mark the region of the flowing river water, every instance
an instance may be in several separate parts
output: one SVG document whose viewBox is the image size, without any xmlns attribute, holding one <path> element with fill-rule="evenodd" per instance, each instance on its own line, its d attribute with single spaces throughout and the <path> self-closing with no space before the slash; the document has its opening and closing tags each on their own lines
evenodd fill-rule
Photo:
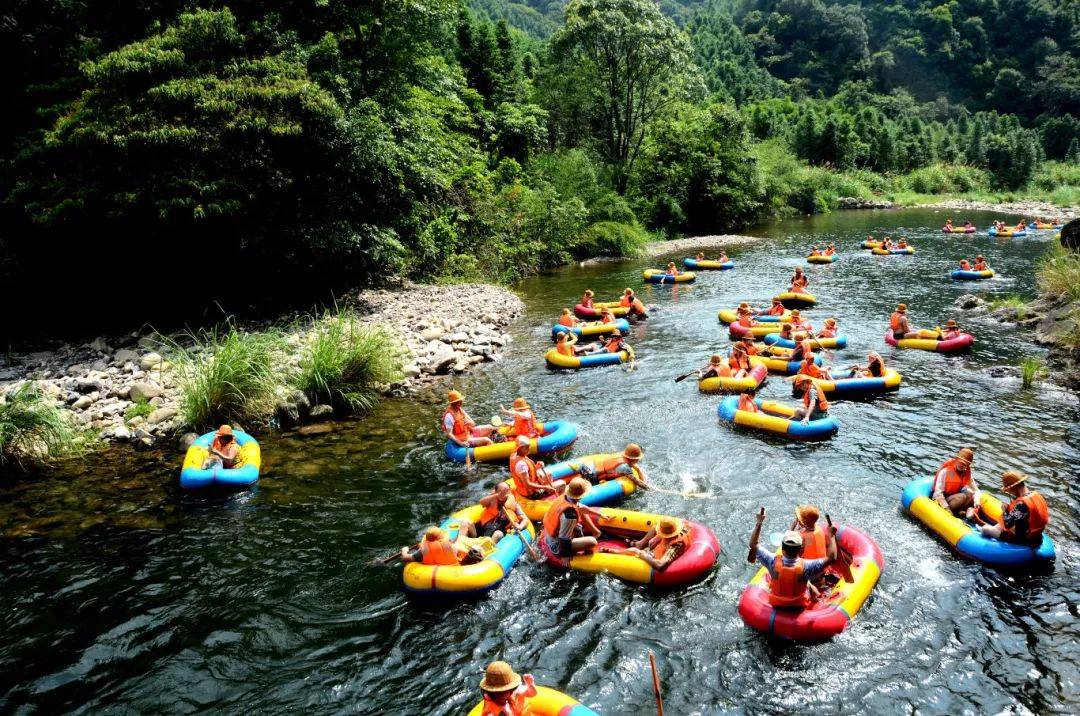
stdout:
<svg viewBox="0 0 1080 716">
<path fill-rule="evenodd" d="M 181 455 L 110 450 L 49 479 L 0 486 L 0 627 L 0 712 L 187 712 L 419 714 L 462 713 L 478 699 L 477 683 L 486 662 L 499 657 L 604 713 L 654 713 L 646 652 L 658 657 L 668 713 L 766 712 L 923 713 L 1076 712 L 1080 695 L 1077 557 L 1079 408 L 1071 396 L 989 376 L 988 368 L 1040 353 L 1027 332 L 952 308 L 960 293 L 1032 295 L 1034 262 L 1048 241 L 940 235 L 943 211 L 847 212 L 772 224 L 757 231 L 769 241 L 734 249 L 735 271 L 701 273 L 696 284 L 641 289 L 658 311 L 629 338 L 640 356 L 635 372 L 607 368 L 561 373 L 546 370 L 542 358 L 558 308 L 572 305 L 588 285 L 603 299 L 640 282 L 645 261 L 566 268 L 519 284 L 528 309 L 504 360 L 456 382 L 478 419 L 524 394 L 543 417 L 572 420 L 583 427 L 573 454 L 611 451 L 633 440 L 644 445 L 650 478 L 666 488 L 710 492 L 700 500 L 655 493 L 635 494 L 625 507 L 688 517 L 711 527 L 724 548 L 715 571 L 703 583 L 661 594 L 605 576 L 557 572 L 523 559 L 499 588 L 475 602 L 436 605 L 413 602 L 401 591 L 401 567 L 369 565 L 459 507 L 474 503 L 505 470 L 501 463 L 469 473 L 445 460 L 436 426 L 445 393 L 384 402 L 373 415 L 318 437 L 263 436 L 264 471 L 258 489 L 221 500 L 183 495 L 175 485 Z M 905 377 L 900 392 L 873 402 L 837 402 L 840 434 L 825 444 L 791 444 L 717 426 L 718 397 L 699 395 L 694 381 L 672 382 L 730 344 L 715 312 L 745 299 L 762 304 L 782 286 L 812 242 L 835 241 L 842 255 L 835 265 L 806 268 L 820 305 L 811 318 L 837 317 L 852 346 L 832 356 L 843 367 L 878 349 Z M 735 609 L 740 594 L 756 568 L 745 564 L 747 539 L 759 504 L 768 508 L 766 531 L 781 529 L 801 502 L 812 502 L 876 538 L 887 561 L 882 579 L 847 631 L 829 643 L 809 646 L 771 642 L 743 625 Z M 900 489 L 965 444 L 977 447 L 976 478 L 996 488 L 1002 469 L 1021 468 L 1048 500 L 1059 560 L 1053 572 L 1038 576 L 1007 575 L 960 560 L 898 508 Z M 885 320 L 897 301 L 907 302 L 915 325 L 936 325 L 953 316 L 979 336 L 973 354 L 961 357 L 888 349 L 883 342 Z M 955 284 L 946 277 L 957 257 L 984 253 L 1000 277 L 976 286 Z M 867 233 L 905 235 L 919 248 L 913 257 L 875 257 L 857 247 Z M 787 399 L 787 384 L 773 377 L 762 395 Z M 981 227 L 994 217 L 974 214 Z"/>
</svg>

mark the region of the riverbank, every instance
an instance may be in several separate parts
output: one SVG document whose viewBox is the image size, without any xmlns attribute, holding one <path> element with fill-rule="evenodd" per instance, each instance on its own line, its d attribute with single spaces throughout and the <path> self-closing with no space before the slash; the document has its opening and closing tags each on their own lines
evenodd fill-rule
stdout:
<svg viewBox="0 0 1080 716">
<path fill-rule="evenodd" d="M 98 337 L 86 343 L 6 355 L 0 363 L 0 399 L 31 381 L 44 395 L 70 412 L 71 421 L 94 441 L 131 441 L 144 447 L 188 429 L 181 415 L 178 375 L 169 358 L 171 353 L 190 342 L 184 335 L 163 336 L 149 329 L 126 334 Z M 403 348 L 401 380 L 378 388 L 386 395 L 403 396 L 418 391 L 447 375 L 464 373 L 482 363 L 498 360 L 512 337 L 502 329 L 523 312 L 525 306 L 519 297 L 505 287 L 483 284 L 421 285 L 405 282 L 395 287 L 355 291 L 339 299 L 339 315 L 350 317 L 361 327 L 383 327 L 390 331 Z M 298 366 L 308 340 L 327 318 L 305 320 L 290 316 L 239 328 L 247 332 L 283 331 L 287 349 L 280 358 L 285 368 Z M 332 416 L 336 410 L 330 405 L 314 404 L 296 390 L 280 394 L 273 415 L 267 415 L 267 424 L 285 425 Z"/>
<path fill-rule="evenodd" d="M 1028 200 L 996 202 L 966 199 L 944 199 L 940 201 L 916 202 L 907 206 L 919 208 L 943 209 L 957 211 L 997 211 L 1007 214 L 1014 214 L 1026 217 L 1041 217 L 1070 220 L 1080 216 L 1080 207 L 1074 206 L 1060 206 L 1047 201 Z M 955 221 L 963 221 L 963 217 L 953 217 Z"/>
</svg>

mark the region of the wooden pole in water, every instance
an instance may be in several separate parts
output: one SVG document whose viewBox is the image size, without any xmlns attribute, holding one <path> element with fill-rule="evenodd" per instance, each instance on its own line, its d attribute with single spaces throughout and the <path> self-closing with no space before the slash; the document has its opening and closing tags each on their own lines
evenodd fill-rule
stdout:
<svg viewBox="0 0 1080 716">
<path fill-rule="evenodd" d="M 654 693 L 657 704 L 657 712 L 658 716 L 664 716 L 663 702 L 660 681 L 656 664 L 655 656 L 652 650 L 648 651 L 651 669 Z"/>
</svg>

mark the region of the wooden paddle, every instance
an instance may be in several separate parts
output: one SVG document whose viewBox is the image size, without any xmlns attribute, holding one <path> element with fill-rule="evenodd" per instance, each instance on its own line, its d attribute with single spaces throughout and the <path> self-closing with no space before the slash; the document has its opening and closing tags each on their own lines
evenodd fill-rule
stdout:
<svg viewBox="0 0 1080 716">
<path fill-rule="evenodd" d="M 854 583 L 854 579 L 850 567 L 853 560 L 852 556 L 848 551 L 841 548 L 838 542 L 836 542 L 837 556 L 836 563 L 837 567 L 845 581 L 849 583 Z M 831 537 L 835 542 L 837 531 L 834 527 L 830 516 L 826 513 L 826 521 L 831 532 Z"/>
<path fill-rule="evenodd" d="M 678 383 L 693 375 L 698 374 L 700 370 L 696 369 L 685 374 L 678 376 L 674 378 L 674 382 Z"/>
<path fill-rule="evenodd" d="M 516 526 L 515 515 L 504 505 L 503 509 L 505 513 L 510 521 L 510 528 L 513 528 L 518 534 L 520 539 L 535 562 L 542 562 L 543 558 L 536 550 L 533 544 L 529 541 L 527 531 L 523 531 Z"/>
<path fill-rule="evenodd" d="M 658 716 L 664 716 L 663 700 L 662 696 L 660 680 L 656 663 L 655 656 L 652 650 L 649 650 L 649 658 L 652 676 L 654 694 L 657 702 L 657 712 Z"/>
<path fill-rule="evenodd" d="M 369 563 L 373 565 L 387 564 L 401 557 L 401 552 L 398 550 L 383 558 L 378 558 L 374 559 Z M 414 544 L 407 549 L 410 551 L 419 548 L 419 544 Z"/>
</svg>

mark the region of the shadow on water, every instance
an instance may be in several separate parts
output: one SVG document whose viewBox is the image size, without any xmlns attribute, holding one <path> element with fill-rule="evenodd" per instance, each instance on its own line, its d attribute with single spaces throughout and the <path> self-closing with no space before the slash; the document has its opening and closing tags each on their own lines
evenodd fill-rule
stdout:
<svg viewBox="0 0 1080 716">
<path fill-rule="evenodd" d="M 544 416 L 581 424 L 575 455 L 612 451 L 634 441 L 644 445 L 650 478 L 665 488 L 712 493 L 708 500 L 638 493 L 626 507 L 681 516 L 709 525 L 724 547 L 713 574 L 697 585 L 661 594 L 605 576 L 560 572 L 524 560 L 486 597 L 441 607 L 405 597 L 399 565 L 371 565 L 456 509 L 474 502 L 506 473 L 503 465 L 480 465 L 473 473 L 445 460 L 437 431 L 446 385 L 408 400 L 386 401 L 367 419 L 340 423 L 324 436 L 272 435 L 263 437 L 264 470 L 257 490 L 228 496 L 188 496 L 177 489 L 180 453 L 111 450 L 45 479 L 0 485 L 0 629 L 0 711 L 99 712 L 243 711 L 460 714 L 475 703 L 481 669 L 500 657 L 605 713 L 646 713 L 653 704 L 646 653 L 657 652 L 669 712 L 969 713 L 1075 711 L 1078 695 L 1077 561 L 1080 410 L 1070 397 L 992 377 L 987 369 L 1042 352 L 1024 331 L 952 308 L 956 297 L 969 291 L 987 297 L 1034 292 L 1033 263 L 1049 243 L 939 234 L 945 211 L 848 212 L 780 223 L 758 229 L 769 241 L 732 250 L 736 270 L 702 273 L 695 285 L 642 286 L 640 270 L 682 256 L 557 270 L 517 285 L 528 309 L 503 360 L 458 381 L 474 417 L 488 416 L 520 393 Z M 730 344 L 715 312 L 744 300 L 767 303 L 814 241 L 834 241 L 842 252 L 837 264 L 806 268 L 820 305 L 808 313 L 814 322 L 836 316 L 851 348 L 829 353 L 835 365 L 848 366 L 876 349 L 905 376 L 901 391 L 878 400 L 834 403 L 841 432 L 825 444 L 791 444 L 717 425 L 718 396 L 700 395 L 694 381 L 672 382 Z M 766 639 L 742 625 L 735 604 L 755 568 L 745 563 L 745 546 L 757 507 L 767 507 L 767 529 L 775 531 L 807 500 L 876 537 L 886 557 L 882 580 L 847 631 L 825 645 L 792 645 Z M 902 485 L 930 471 L 962 443 L 977 446 L 976 476 L 992 487 L 1004 469 L 1021 467 L 1049 500 L 1059 560 L 1053 573 L 1028 577 L 998 573 L 955 558 L 942 543 L 897 509 Z M 607 299 L 630 285 L 658 310 L 629 337 L 640 358 L 636 370 L 547 371 L 542 359 L 558 309 L 574 305 L 587 285 Z M 972 355 L 955 357 L 889 349 L 881 342 L 888 311 L 903 300 L 918 323 L 931 326 L 953 317 L 980 336 Z M 946 278 L 959 256 L 985 253 L 999 276 L 973 287 Z M 878 257 L 855 248 L 867 234 L 907 235 L 919 250 L 913 257 Z M 790 401 L 790 385 L 773 377 L 761 397 Z M 973 215 L 985 227 L 992 215 Z"/>
</svg>

